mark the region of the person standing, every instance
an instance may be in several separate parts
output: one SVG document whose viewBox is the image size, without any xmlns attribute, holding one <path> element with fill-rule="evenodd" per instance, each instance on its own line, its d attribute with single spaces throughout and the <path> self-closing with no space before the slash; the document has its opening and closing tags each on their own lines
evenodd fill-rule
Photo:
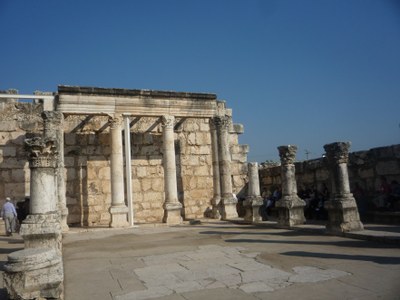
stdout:
<svg viewBox="0 0 400 300">
<path fill-rule="evenodd" d="M 8 197 L 7 197 L 1 211 L 1 217 L 4 219 L 5 223 L 6 232 L 7 236 L 12 236 L 12 232 L 15 231 L 15 222 L 17 217 L 17 213 L 15 207 L 11 201 L 12 200 Z"/>
</svg>

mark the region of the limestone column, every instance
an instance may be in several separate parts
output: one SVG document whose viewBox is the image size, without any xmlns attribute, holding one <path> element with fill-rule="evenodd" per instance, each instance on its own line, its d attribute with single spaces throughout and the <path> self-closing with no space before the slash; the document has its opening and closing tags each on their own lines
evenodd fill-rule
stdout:
<svg viewBox="0 0 400 300">
<path fill-rule="evenodd" d="M 297 186 L 295 176 L 295 167 L 294 163 L 297 149 L 297 146 L 291 145 L 287 146 L 282 146 L 278 147 L 279 154 L 281 162 L 281 170 L 282 192 L 282 198 L 276 202 L 276 207 L 278 207 L 279 218 L 277 223 L 281 226 L 289 227 L 300 224 L 304 224 L 305 222 L 304 210 L 305 202 L 297 196 Z"/>
<path fill-rule="evenodd" d="M 170 224 L 179 224 L 183 221 L 181 215 L 182 205 L 178 199 L 177 190 L 176 167 L 175 153 L 174 130 L 174 116 L 166 116 L 168 115 L 162 117 L 163 136 L 163 156 L 164 178 L 165 199 L 164 208 L 164 215 L 163 222 Z"/>
<path fill-rule="evenodd" d="M 111 178 L 111 205 L 110 210 L 111 218 L 110 227 L 114 227 L 118 228 L 123 227 L 128 227 L 129 225 L 127 218 L 128 208 L 125 204 L 124 197 L 124 175 L 123 156 L 122 133 L 122 116 L 116 116 L 109 119 L 111 142 L 111 156 L 110 160 Z"/>
<path fill-rule="evenodd" d="M 57 147 L 57 161 L 56 170 L 57 186 L 56 184 L 57 205 L 61 220 L 60 221 L 63 232 L 67 232 L 69 228 L 67 224 L 68 210 L 66 203 L 66 185 L 64 165 L 64 151 L 63 122 L 64 120 L 62 112 L 50 111 L 45 111 L 41 114 L 44 121 L 44 137 L 51 138 L 55 139 Z"/>
<path fill-rule="evenodd" d="M 328 212 L 328 223 L 326 226 L 328 231 L 335 233 L 363 230 L 363 225 L 360 220 L 356 202 L 350 190 L 349 180 L 347 167 L 350 144 L 349 142 L 336 142 L 334 143 L 323 145 L 326 152 L 326 159 L 329 168 L 331 185 L 332 189 L 331 198 L 324 204 Z"/>
<path fill-rule="evenodd" d="M 55 140 L 48 138 L 34 138 L 25 140 L 25 145 L 26 149 L 29 154 L 29 164 L 31 172 L 30 179 L 30 213 L 21 226 L 20 233 L 24 240 L 26 248 L 48 247 L 58 249 L 61 256 L 61 227 L 59 217 L 57 210 L 56 185 L 56 176 L 57 156 Z"/>
<path fill-rule="evenodd" d="M 219 166 L 218 147 L 218 140 L 217 129 L 215 119 L 209 119 L 210 127 L 211 138 L 212 154 L 213 178 L 213 191 L 214 193 L 212 201 L 212 216 L 214 219 L 218 219 L 221 217 L 219 209 L 221 204 L 220 203 L 221 199 L 220 172 Z"/>
<path fill-rule="evenodd" d="M 247 221 L 256 223 L 261 221 L 261 217 L 259 213 L 260 206 L 263 204 L 263 200 L 260 194 L 260 185 L 259 180 L 258 163 L 256 162 L 248 163 L 248 176 L 249 180 L 248 185 L 248 194 L 244 202 L 244 206 L 246 209 L 246 213 L 244 219 Z"/>
<path fill-rule="evenodd" d="M 30 213 L 21 225 L 20 232 L 25 244 L 25 249 L 11 253 L 8 257 L 8 261 L 5 265 L 4 284 L 11 299 L 64 299 L 62 294 L 63 288 L 62 240 L 61 227 L 57 210 L 56 183 L 57 183 L 56 174 L 57 160 L 56 141 L 50 137 L 41 138 L 25 139 L 26 149 L 29 155 L 29 165 L 31 170 L 30 181 Z"/>
<path fill-rule="evenodd" d="M 238 217 L 237 211 L 236 209 L 237 199 L 232 190 L 231 165 L 231 156 L 229 146 L 229 129 L 231 125 L 231 118 L 228 116 L 219 116 L 214 118 L 217 126 L 218 142 L 218 152 L 220 175 L 221 197 L 221 201 L 222 219 L 224 220 Z"/>
</svg>

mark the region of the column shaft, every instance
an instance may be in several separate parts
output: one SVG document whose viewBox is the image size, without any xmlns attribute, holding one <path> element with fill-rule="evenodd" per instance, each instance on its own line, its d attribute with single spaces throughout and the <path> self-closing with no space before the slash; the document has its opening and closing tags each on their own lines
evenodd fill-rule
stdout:
<svg viewBox="0 0 400 300">
<path fill-rule="evenodd" d="M 63 124 L 64 118 L 62 112 L 52 111 L 44 111 L 42 115 L 44 122 L 44 137 L 49 138 L 55 139 L 57 148 L 57 156 L 56 179 L 56 187 L 57 207 L 59 212 L 61 216 L 61 221 L 60 219 L 62 230 L 65 232 L 69 230 L 69 228 L 67 224 L 68 210 L 66 202 L 66 183 L 64 165 L 64 135 Z"/>
<path fill-rule="evenodd" d="M 260 194 L 259 174 L 258 169 L 258 163 L 254 162 L 255 163 L 248 163 L 248 175 L 249 179 L 248 188 L 248 194 L 243 204 L 246 210 L 246 213 L 244 219 L 250 222 L 261 222 L 261 217 L 259 213 L 260 206 L 263 204 L 262 198 Z"/>
<path fill-rule="evenodd" d="M 279 216 L 278 223 L 280 226 L 289 227 L 300 224 L 304 224 L 305 222 L 304 210 L 305 202 L 297 196 L 297 187 L 295 175 L 295 167 L 294 163 L 297 149 L 297 146 L 291 145 L 286 146 L 280 146 L 278 149 L 281 161 L 281 169 L 282 191 L 282 198 L 276 202 L 276 207 L 278 207 Z"/>
<path fill-rule="evenodd" d="M 363 230 L 363 225 L 360 220 L 356 202 L 353 196 L 350 192 L 348 173 L 347 169 L 348 155 L 350 146 L 350 142 L 336 142 L 324 146 L 326 153 L 326 159 L 328 167 L 330 171 L 330 177 L 332 188 L 331 199 L 325 203 L 325 207 L 328 211 L 328 223 L 326 226 L 328 231 L 335 233 Z"/>
<path fill-rule="evenodd" d="M 110 227 L 126 227 L 129 225 L 127 219 L 128 207 L 125 205 L 124 196 L 123 153 L 122 148 L 122 119 L 119 115 L 115 117 L 110 119 L 111 151 L 110 163 L 111 173 L 111 209 L 110 207 L 111 218 Z"/>
<path fill-rule="evenodd" d="M 175 150 L 174 131 L 174 122 L 175 118 L 172 116 L 162 116 L 163 130 L 163 156 L 164 178 L 165 199 L 164 208 L 164 216 L 163 221 L 169 224 L 178 224 L 182 222 L 181 212 L 182 206 L 178 199 L 177 189 L 176 168 Z"/>
<path fill-rule="evenodd" d="M 217 127 L 218 139 L 218 152 L 220 175 L 221 196 L 222 210 L 222 219 L 226 220 L 227 219 L 235 218 L 238 216 L 236 208 L 237 200 L 236 196 L 233 193 L 232 187 L 231 168 L 231 156 L 229 146 L 229 130 L 231 123 L 231 118 L 227 116 L 217 117 L 215 119 Z"/>
<path fill-rule="evenodd" d="M 221 188 L 220 183 L 221 185 L 220 172 L 219 164 L 218 145 L 218 138 L 216 125 L 214 119 L 210 119 L 210 129 L 211 137 L 212 155 L 213 177 L 213 193 L 214 191 L 212 202 L 212 218 L 218 219 L 221 217 L 219 209 L 220 208 L 221 194 Z"/>
</svg>

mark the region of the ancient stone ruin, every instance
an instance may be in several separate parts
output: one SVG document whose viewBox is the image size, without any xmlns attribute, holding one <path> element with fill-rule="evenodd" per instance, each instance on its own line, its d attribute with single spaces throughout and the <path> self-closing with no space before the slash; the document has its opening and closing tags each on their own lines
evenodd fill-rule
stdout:
<svg viewBox="0 0 400 300">
<path fill-rule="evenodd" d="M 0 125 L 0 173 L 3 179 L 0 183 L 0 205 L 7 195 L 15 201 L 30 197 L 29 213 L 21 226 L 20 233 L 24 240 L 26 249 L 9 254 L 5 270 L 5 285 L 11 299 L 63 299 L 62 232 L 73 226 L 126 228 L 134 224 L 153 223 L 181 224 L 183 220 L 199 219 L 205 217 L 226 220 L 237 220 L 239 204 L 243 205 L 245 222 L 261 223 L 260 208 L 263 204 L 259 188 L 276 180 L 274 172 L 265 174 L 266 168 L 247 162 L 248 145 L 239 145 L 238 137 L 243 131 L 243 125 L 232 123 L 232 111 L 213 94 L 142 90 L 112 89 L 66 86 L 59 86 L 57 93 L 36 93 L 32 95 L 18 95 L 15 90 L 0 95 Z M 330 181 L 332 196 L 326 206 L 329 212 L 327 230 L 334 233 L 363 229 L 355 201 L 350 191 L 347 167 L 349 144 L 340 142 L 326 145 L 325 174 Z M 276 204 L 279 213 L 278 226 L 291 227 L 304 223 L 304 201 L 298 197 L 295 159 L 297 146 L 278 146 L 281 161 L 278 172 L 278 184 L 282 189 L 282 197 Z M 34 102 L 17 102 L 16 98 L 34 99 Z"/>
</svg>

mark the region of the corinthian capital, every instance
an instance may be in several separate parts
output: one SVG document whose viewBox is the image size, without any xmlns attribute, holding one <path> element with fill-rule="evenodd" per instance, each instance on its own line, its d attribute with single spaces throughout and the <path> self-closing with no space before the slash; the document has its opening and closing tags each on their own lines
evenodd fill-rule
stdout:
<svg viewBox="0 0 400 300">
<path fill-rule="evenodd" d="M 230 127 L 232 123 L 232 121 L 231 117 L 227 116 L 215 116 L 213 120 L 214 124 L 218 129 L 222 129 L 229 130 Z"/>
<path fill-rule="evenodd" d="M 34 137 L 36 138 L 26 139 L 25 142 L 25 148 L 28 154 L 28 158 L 31 168 L 45 167 L 49 167 L 56 168 L 57 151 L 56 142 L 53 138 L 48 138 Z"/>
<path fill-rule="evenodd" d="M 62 124 L 63 119 L 63 115 L 61 112 L 55 111 L 43 111 L 41 115 L 45 123 L 49 123 L 55 126 L 58 126 Z"/>
<path fill-rule="evenodd" d="M 280 158 L 282 165 L 294 164 L 297 150 L 297 146 L 293 145 L 288 145 L 286 146 L 279 146 L 278 149 Z"/>
<path fill-rule="evenodd" d="M 346 163 L 348 162 L 349 150 L 351 143 L 349 142 L 337 142 L 333 143 L 324 145 L 324 148 L 326 152 L 326 156 L 329 162 L 334 163 L 338 163 L 338 164 L 342 163 Z"/>
<path fill-rule="evenodd" d="M 109 117 L 108 122 L 110 126 L 110 129 L 117 129 L 121 127 L 123 122 L 123 120 L 122 116 L 118 115 L 117 116 L 111 117 Z"/>
<path fill-rule="evenodd" d="M 162 116 L 161 120 L 162 122 L 162 126 L 166 128 L 173 128 L 174 124 L 175 117 L 173 116 L 166 115 Z"/>
</svg>

